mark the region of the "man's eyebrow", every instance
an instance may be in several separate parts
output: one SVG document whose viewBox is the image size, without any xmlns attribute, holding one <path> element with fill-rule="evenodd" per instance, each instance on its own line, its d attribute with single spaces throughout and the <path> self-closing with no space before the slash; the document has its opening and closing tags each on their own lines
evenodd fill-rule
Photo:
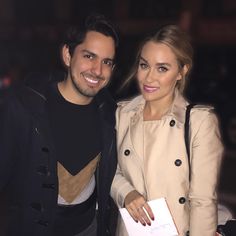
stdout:
<svg viewBox="0 0 236 236">
<path fill-rule="evenodd" d="M 142 60 L 147 63 L 149 62 L 141 56 L 140 55 L 140 60 Z"/>
<path fill-rule="evenodd" d="M 98 55 L 86 49 L 83 49 L 82 52 L 87 53 L 95 57 L 98 57 Z M 105 58 L 102 60 L 108 60 L 114 62 L 114 58 Z"/>
<path fill-rule="evenodd" d="M 98 56 L 96 54 L 86 49 L 83 49 L 82 52 L 87 53 L 94 56 Z"/>
</svg>

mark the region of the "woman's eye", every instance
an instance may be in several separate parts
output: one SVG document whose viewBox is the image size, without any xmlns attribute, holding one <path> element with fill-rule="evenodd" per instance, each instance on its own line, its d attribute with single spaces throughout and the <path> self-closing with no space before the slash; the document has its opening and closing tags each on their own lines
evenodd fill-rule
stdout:
<svg viewBox="0 0 236 236">
<path fill-rule="evenodd" d="M 145 69 L 149 66 L 148 65 L 144 63 L 140 63 L 139 66 L 141 69 Z"/>
<path fill-rule="evenodd" d="M 168 69 L 165 67 L 162 66 L 158 68 L 158 71 L 161 72 L 166 72 Z"/>
</svg>

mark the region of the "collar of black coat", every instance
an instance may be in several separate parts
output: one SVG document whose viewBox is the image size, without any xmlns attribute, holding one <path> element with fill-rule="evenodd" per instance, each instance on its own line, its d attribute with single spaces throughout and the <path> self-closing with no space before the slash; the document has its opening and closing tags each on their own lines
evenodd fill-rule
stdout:
<svg viewBox="0 0 236 236">
<path fill-rule="evenodd" d="M 58 83 L 59 81 L 63 80 L 65 75 L 60 72 L 54 73 L 42 74 L 33 74 L 29 76 L 24 85 L 17 89 L 17 93 L 19 98 L 22 103 L 29 111 L 35 115 L 45 115 L 46 103 L 48 95 L 51 91 L 54 83 Z M 115 121 L 115 114 L 116 104 L 114 100 L 107 89 L 108 88 L 103 88 L 94 98 L 99 110 L 100 115 L 101 119 L 106 121 L 112 125 L 114 125 Z"/>
</svg>

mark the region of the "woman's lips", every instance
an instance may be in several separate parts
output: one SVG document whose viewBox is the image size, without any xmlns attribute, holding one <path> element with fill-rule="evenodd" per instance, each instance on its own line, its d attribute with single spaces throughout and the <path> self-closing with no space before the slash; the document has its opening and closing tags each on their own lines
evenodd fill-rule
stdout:
<svg viewBox="0 0 236 236">
<path fill-rule="evenodd" d="M 155 87 L 144 85 L 143 88 L 145 92 L 151 93 L 156 91 L 160 88 L 159 87 Z"/>
</svg>

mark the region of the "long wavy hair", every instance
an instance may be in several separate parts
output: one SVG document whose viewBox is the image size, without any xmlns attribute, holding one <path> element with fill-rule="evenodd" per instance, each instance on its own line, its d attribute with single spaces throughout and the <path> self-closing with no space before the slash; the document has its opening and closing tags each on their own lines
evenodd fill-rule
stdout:
<svg viewBox="0 0 236 236">
<path fill-rule="evenodd" d="M 181 30 L 178 26 L 174 25 L 166 25 L 162 27 L 157 31 L 153 34 L 149 36 L 141 43 L 136 55 L 136 58 L 134 64 L 131 69 L 121 88 L 128 86 L 133 79 L 136 79 L 139 63 L 140 58 L 142 50 L 145 44 L 151 41 L 155 43 L 162 43 L 166 45 L 171 48 L 177 59 L 177 62 L 179 67 L 180 73 L 183 72 L 183 67 L 186 65 L 188 69 L 187 73 L 185 75 L 181 80 L 177 81 L 176 87 L 178 88 L 181 93 L 183 93 L 186 83 L 186 79 L 189 75 L 191 71 L 193 63 L 193 49 L 191 44 L 189 35 L 185 32 Z"/>
</svg>

